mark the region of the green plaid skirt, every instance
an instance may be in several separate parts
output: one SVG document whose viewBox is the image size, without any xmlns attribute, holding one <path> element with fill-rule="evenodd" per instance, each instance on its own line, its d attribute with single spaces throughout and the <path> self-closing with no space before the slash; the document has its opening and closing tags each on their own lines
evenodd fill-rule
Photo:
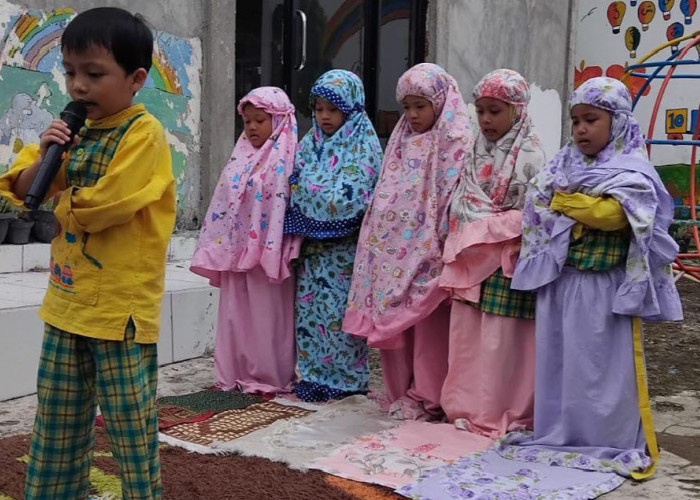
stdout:
<svg viewBox="0 0 700 500">
<path fill-rule="evenodd" d="M 626 261 L 629 246 L 629 231 L 606 231 L 591 229 L 586 229 L 580 237 L 571 241 L 567 258 L 566 265 L 582 271 L 606 271 L 622 264 Z M 504 276 L 500 268 L 482 283 L 479 304 L 468 303 L 486 313 L 515 318 L 534 319 L 535 313 L 536 293 L 510 289 L 511 279 Z"/>
<path fill-rule="evenodd" d="M 535 319 L 535 306 L 536 296 L 534 292 L 514 290 L 510 288 L 511 283 L 511 279 L 503 275 L 501 267 L 488 278 L 481 283 L 480 299 L 478 304 L 469 303 L 483 312 L 491 314 L 515 318 L 530 319 Z"/>
<path fill-rule="evenodd" d="M 626 262 L 629 247 L 630 237 L 628 230 L 614 231 L 605 231 L 587 228 L 578 239 L 572 239 L 569 246 L 566 265 L 582 271 L 607 271 Z"/>
</svg>

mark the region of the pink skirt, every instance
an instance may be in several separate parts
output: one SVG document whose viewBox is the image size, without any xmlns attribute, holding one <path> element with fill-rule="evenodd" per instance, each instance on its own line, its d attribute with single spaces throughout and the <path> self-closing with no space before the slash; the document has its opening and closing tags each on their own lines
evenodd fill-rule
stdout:
<svg viewBox="0 0 700 500">
<path fill-rule="evenodd" d="M 427 317 L 402 334 L 403 347 L 395 349 L 380 349 L 384 385 L 391 404 L 390 411 L 396 418 L 405 419 L 426 420 L 441 416 L 440 403 L 441 391 L 447 371 L 450 307 L 447 303 L 443 303 Z"/>
<path fill-rule="evenodd" d="M 452 305 L 449 345 L 449 366 L 440 401 L 449 421 L 458 423 L 471 432 L 494 438 L 515 430 L 532 427 L 534 402 L 535 329 L 535 320 L 513 318 L 484 313 L 472 306 L 455 300 Z"/>
<path fill-rule="evenodd" d="M 295 379 L 296 352 L 294 332 L 294 278 L 289 278 L 280 283 L 272 283 L 259 266 L 246 273 L 221 272 L 220 297 L 215 347 L 215 373 L 218 386 L 225 390 L 238 389 L 247 393 L 270 393 L 289 392 Z"/>
</svg>

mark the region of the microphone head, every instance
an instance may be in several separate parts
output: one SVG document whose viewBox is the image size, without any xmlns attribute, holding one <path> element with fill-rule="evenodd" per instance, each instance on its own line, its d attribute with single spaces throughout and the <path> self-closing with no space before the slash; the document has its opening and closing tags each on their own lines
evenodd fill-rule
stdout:
<svg viewBox="0 0 700 500">
<path fill-rule="evenodd" d="M 81 102 L 77 101 L 73 101 L 68 104 L 60 114 L 60 118 L 67 124 L 73 134 L 77 133 L 84 124 L 87 116 L 87 107 Z"/>
</svg>

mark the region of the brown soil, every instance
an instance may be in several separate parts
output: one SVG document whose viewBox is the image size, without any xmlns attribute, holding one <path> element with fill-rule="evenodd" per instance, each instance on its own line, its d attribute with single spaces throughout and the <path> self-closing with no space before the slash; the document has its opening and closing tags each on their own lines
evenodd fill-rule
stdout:
<svg viewBox="0 0 700 500">
<path fill-rule="evenodd" d="M 676 323 L 648 323 L 644 325 L 646 359 L 649 384 L 650 396 L 670 396 L 686 390 L 700 390 L 700 284 L 684 277 L 677 284 L 682 299 L 684 311 L 684 321 Z"/>
<path fill-rule="evenodd" d="M 692 463 L 693 465 L 700 466 L 700 436 L 681 436 L 658 432 L 657 435 L 658 444 L 661 449 L 668 451 L 682 457 Z M 698 479 L 700 483 L 700 478 Z"/>
</svg>

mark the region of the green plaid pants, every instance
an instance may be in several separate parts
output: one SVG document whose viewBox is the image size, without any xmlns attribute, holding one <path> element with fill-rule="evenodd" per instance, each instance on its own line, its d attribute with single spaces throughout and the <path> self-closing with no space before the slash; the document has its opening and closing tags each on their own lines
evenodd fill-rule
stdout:
<svg viewBox="0 0 700 500">
<path fill-rule="evenodd" d="M 162 492 L 158 443 L 157 416 L 155 402 L 158 369 L 156 344 L 138 344 L 134 342 L 134 325 L 130 322 L 123 341 L 111 341 L 95 339 L 69 333 L 46 324 L 38 374 L 38 405 L 30 447 L 24 496 L 28 500 L 40 499 L 83 500 L 89 496 L 89 474 L 93 453 L 96 404 L 100 406 L 113 457 L 119 465 L 124 500 L 152 500 L 161 498 Z"/>
</svg>

